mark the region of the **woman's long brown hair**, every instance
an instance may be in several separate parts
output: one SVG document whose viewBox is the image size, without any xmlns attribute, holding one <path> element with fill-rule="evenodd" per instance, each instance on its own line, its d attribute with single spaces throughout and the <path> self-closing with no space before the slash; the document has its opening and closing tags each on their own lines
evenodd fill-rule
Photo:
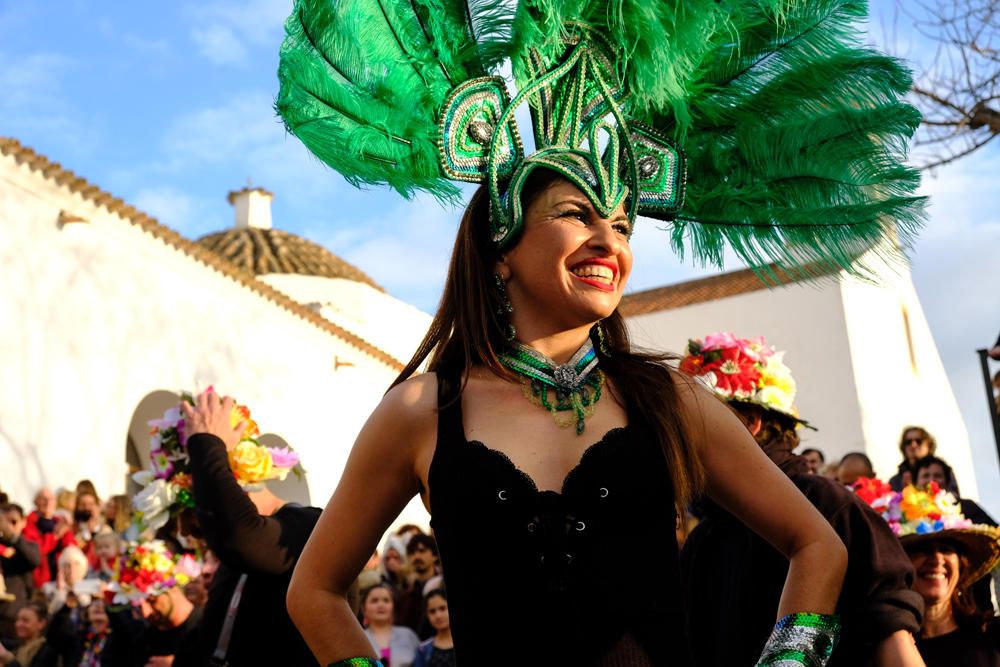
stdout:
<svg viewBox="0 0 1000 667">
<path fill-rule="evenodd" d="M 482 186 L 473 196 L 461 221 L 440 304 L 428 331 L 413 357 L 393 383 L 392 387 L 407 380 L 429 356 L 428 370 L 435 371 L 442 367 L 461 373 L 463 387 L 473 366 L 482 364 L 500 377 L 515 377 L 498 361 L 497 352 L 503 349 L 506 321 L 493 275 L 499 254 L 490 237 L 488 193 Z M 642 416 L 652 429 L 663 451 L 677 506 L 682 509 L 703 488 L 704 472 L 684 423 L 677 384 L 667 364 L 671 355 L 633 351 L 624 320 L 617 309 L 602 322 L 609 355 L 598 349 L 601 369 L 614 381 L 615 390 L 631 411 Z M 524 209 L 556 177 L 553 173 L 538 169 L 523 189 Z"/>
</svg>

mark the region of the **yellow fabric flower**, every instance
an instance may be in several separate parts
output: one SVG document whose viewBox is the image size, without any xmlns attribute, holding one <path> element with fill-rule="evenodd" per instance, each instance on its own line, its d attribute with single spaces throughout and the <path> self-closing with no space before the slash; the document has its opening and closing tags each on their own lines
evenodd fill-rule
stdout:
<svg viewBox="0 0 1000 667">
<path fill-rule="evenodd" d="M 271 455 L 268 449 L 251 441 L 244 440 L 237 444 L 229 453 L 229 461 L 232 469 L 238 480 L 244 483 L 256 483 L 265 481 L 271 476 L 273 465 Z"/>
</svg>

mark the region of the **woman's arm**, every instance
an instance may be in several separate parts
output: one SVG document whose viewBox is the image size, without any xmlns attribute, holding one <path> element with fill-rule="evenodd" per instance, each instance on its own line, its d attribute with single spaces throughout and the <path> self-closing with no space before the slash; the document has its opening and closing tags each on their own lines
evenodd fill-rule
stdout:
<svg viewBox="0 0 1000 667">
<path fill-rule="evenodd" d="M 847 550 L 830 525 L 789 480 L 764 454 L 743 424 L 724 403 L 693 382 L 676 375 L 690 433 L 697 445 L 706 475 L 707 493 L 717 503 L 744 523 L 789 559 L 789 569 L 779 606 L 778 619 L 795 612 L 834 613 L 847 565 Z"/>
<path fill-rule="evenodd" d="M 437 382 L 433 373 L 407 380 L 389 392 L 359 434 L 335 493 L 322 514 L 295 568 L 287 596 L 289 614 L 321 665 L 355 657 L 377 657 L 347 601 L 346 592 L 370 556 L 386 528 L 421 487 L 416 464 L 419 454 L 433 448 L 437 430 Z"/>
</svg>

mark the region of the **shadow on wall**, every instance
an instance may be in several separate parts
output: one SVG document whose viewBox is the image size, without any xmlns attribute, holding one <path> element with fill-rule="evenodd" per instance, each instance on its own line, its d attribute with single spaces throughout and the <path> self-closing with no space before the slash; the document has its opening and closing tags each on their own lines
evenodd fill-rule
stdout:
<svg viewBox="0 0 1000 667">
<path fill-rule="evenodd" d="M 311 498 L 307 478 L 308 474 L 304 472 L 301 478 L 290 473 L 284 481 L 273 481 L 268 483 L 268 488 L 278 497 L 286 501 L 296 503 L 305 506 L 311 506 Z M 280 448 L 289 447 L 288 443 L 279 435 L 271 433 L 267 433 L 260 436 L 258 440 L 263 446 Z"/>
<path fill-rule="evenodd" d="M 150 454 L 150 428 L 148 424 L 150 420 L 159 418 L 170 408 L 179 405 L 180 397 L 179 393 L 163 390 L 156 390 L 144 397 L 138 404 L 134 411 L 129 424 L 126 442 L 126 461 L 128 468 L 126 484 L 126 492 L 130 497 L 142 489 L 131 477 L 133 473 L 151 467 Z"/>
</svg>

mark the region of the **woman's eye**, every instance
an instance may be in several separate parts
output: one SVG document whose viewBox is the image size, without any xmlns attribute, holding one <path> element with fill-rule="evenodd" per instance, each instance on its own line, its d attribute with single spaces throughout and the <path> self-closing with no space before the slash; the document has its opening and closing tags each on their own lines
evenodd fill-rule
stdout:
<svg viewBox="0 0 1000 667">
<path fill-rule="evenodd" d="M 630 224 L 622 222 L 614 225 L 615 231 L 627 237 L 631 236 L 632 228 Z"/>
<path fill-rule="evenodd" d="M 571 218 L 579 220 L 583 222 L 587 222 L 588 218 L 586 212 L 578 210 L 567 210 L 559 213 L 559 217 L 567 218 Z"/>
</svg>

